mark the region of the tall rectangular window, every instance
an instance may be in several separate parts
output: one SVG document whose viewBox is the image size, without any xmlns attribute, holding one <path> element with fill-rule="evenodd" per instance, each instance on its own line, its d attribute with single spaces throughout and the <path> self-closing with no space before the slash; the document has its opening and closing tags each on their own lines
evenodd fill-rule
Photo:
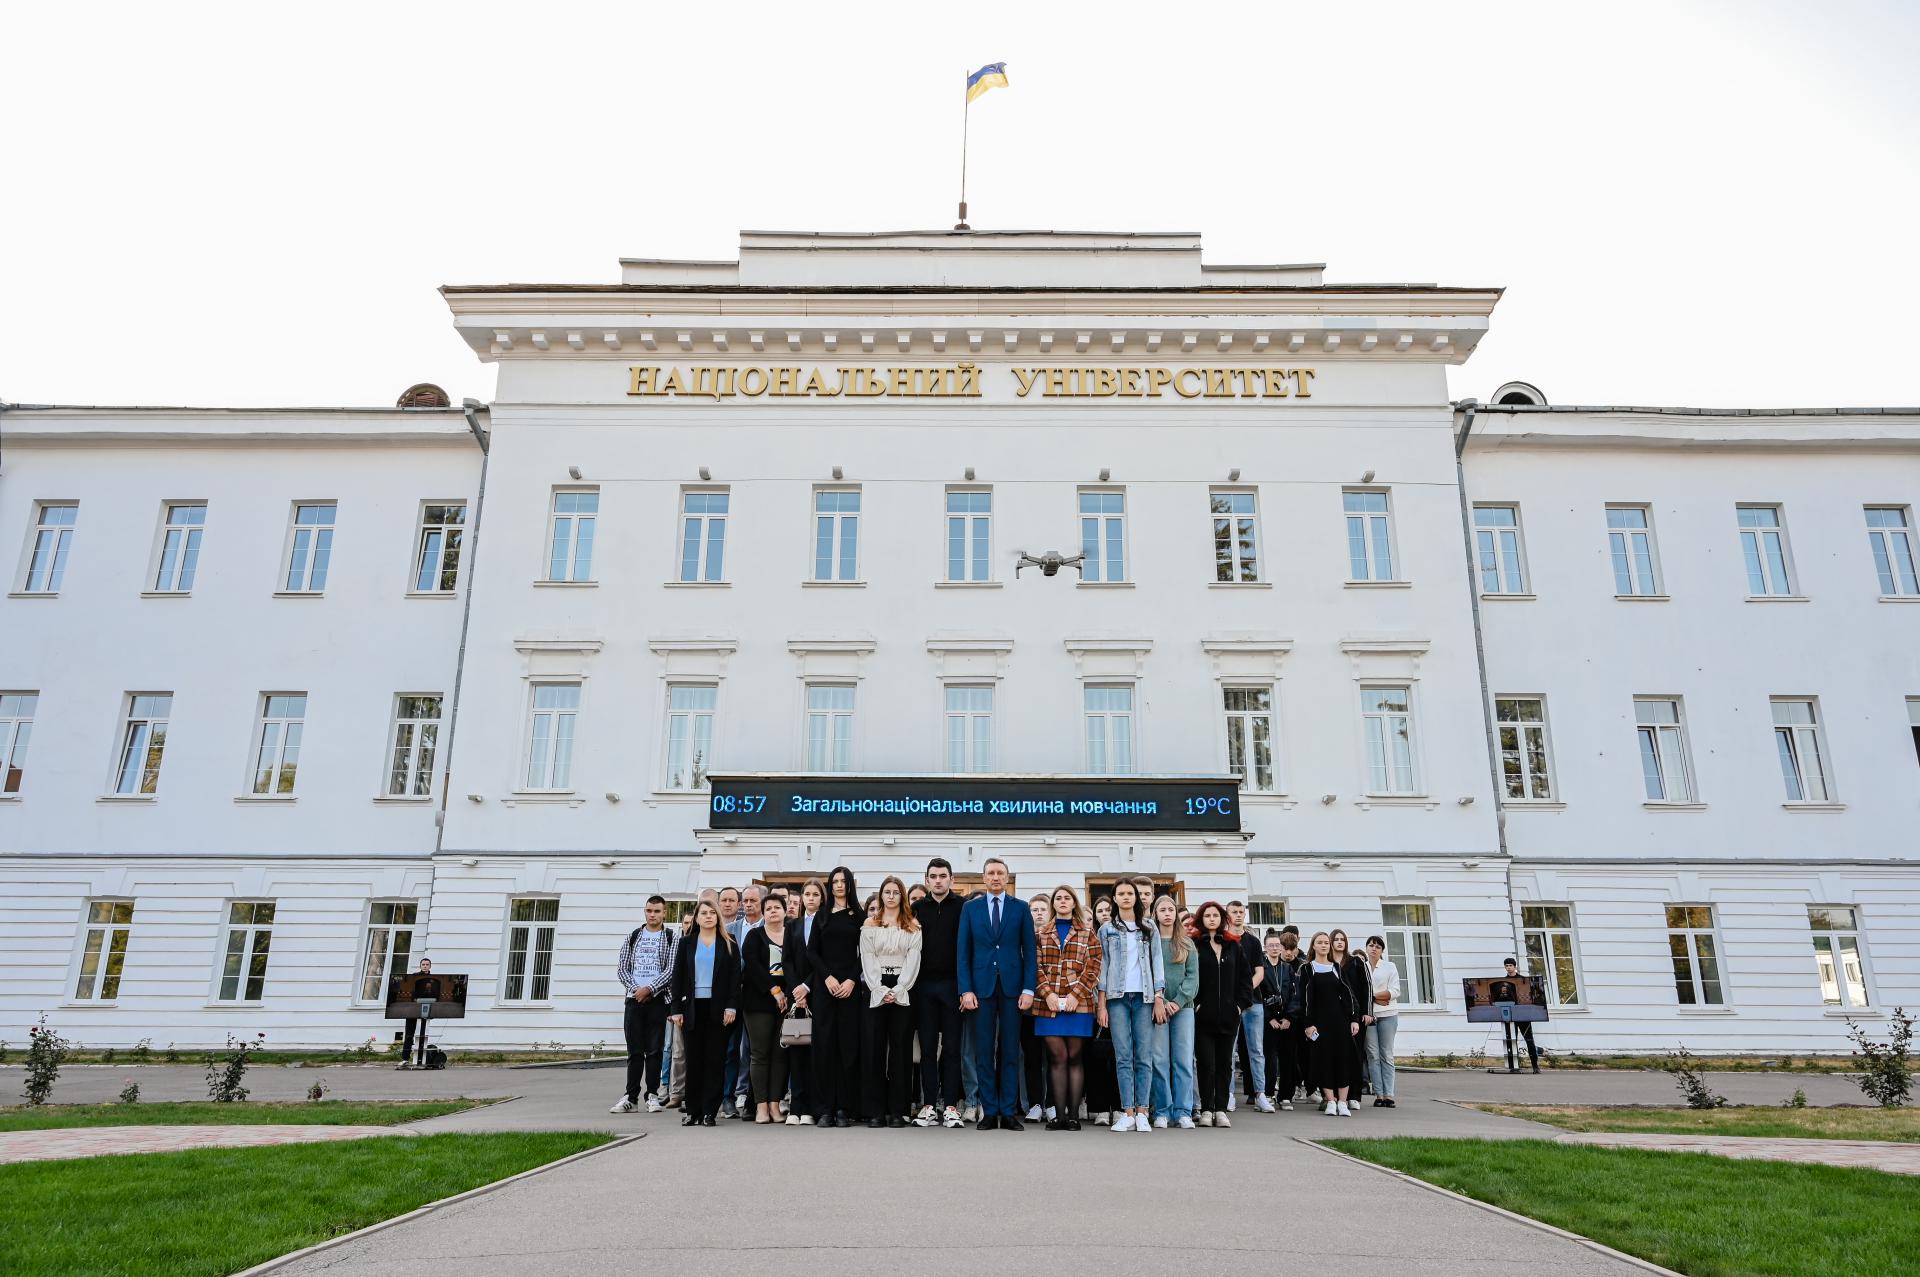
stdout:
<svg viewBox="0 0 1920 1277">
<path fill-rule="evenodd" d="M 945 690 L 946 768 L 950 773 L 987 772 L 993 769 L 993 725 L 994 689 L 990 686 L 947 686 Z"/>
<path fill-rule="evenodd" d="M 1473 511 L 1477 577 L 1482 595 L 1523 594 L 1527 592 L 1525 564 L 1521 545 L 1518 506 L 1505 504 L 1474 505 Z"/>
<path fill-rule="evenodd" d="M 812 772 L 847 771 L 852 769 L 851 751 L 855 702 L 855 686 L 848 684 L 810 684 L 806 686 L 805 770 Z"/>
<path fill-rule="evenodd" d="M 549 525 L 547 580 L 557 582 L 592 581 L 592 563 L 599 495 L 598 490 L 556 490 L 553 494 Z"/>
<path fill-rule="evenodd" d="M 259 724 L 257 729 L 251 790 L 254 795 L 286 795 L 294 793 L 307 699 L 304 693 L 267 694 L 263 697 Z"/>
<path fill-rule="evenodd" d="M 1405 1005 L 1431 1006 L 1436 1004 L 1436 985 L 1434 961 L 1435 937 L 1431 904 L 1422 902 L 1382 903 L 1383 938 L 1387 946 L 1387 954 L 1401 973 Z"/>
<path fill-rule="evenodd" d="M 1214 491 L 1209 495 L 1217 582 L 1256 582 L 1261 580 L 1256 496 L 1250 492 Z"/>
<path fill-rule="evenodd" d="M 815 498 L 814 581 L 858 581 L 859 516 L 861 495 L 859 490 L 816 490 Z"/>
<path fill-rule="evenodd" d="M 1496 697 L 1496 714 L 1503 780 L 1507 798 L 1518 800 L 1550 800 L 1554 797 L 1549 766 L 1544 700 L 1536 697 Z"/>
<path fill-rule="evenodd" d="M 579 683 L 542 683 L 533 685 L 524 789 L 570 791 L 576 719 L 580 701 L 581 687 Z"/>
<path fill-rule="evenodd" d="M 1278 787 L 1274 755 L 1275 734 L 1272 687 L 1265 685 L 1223 687 L 1223 696 L 1229 770 L 1239 777 L 1242 789 L 1255 792 L 1276 792 Z"/>
<path fill-rule="evenodd" d="M 411 944 L 418 917 L 417 902 L 375 901 L 370 904 L 358 997 L 361 1002 L 384 1002 L 387 982 L 391 976 L 406 974 L 410 965 Z"/>
<path fill-rule="evenodd" d="M 30 593 L 57 593 L 61 587 L 76 524 L 78 507 L 76 503 L 39 503 L 36 508 L 35 524 L 22 591 Z"/>
<path fill-rule="evenodd" d="M 1085 556 L 1082 567 L 1083 579 L 1091 581 L 1120 582 L 1127 581 L 1125 503 L 1125 493 L 1111 491 L 1083 491 L 1078 494 L 1081 535 L 1081 551 Z"/>
<path fill-rule="evenodd" d="M 1789 555 L 1781 508 L 1776 505 L 1747 505 L 1738 507 L 1737 516 L 1750 596 L 1785 596 L 1794 593 L 1789 568 Z"/>
<path fill-rule="evenodd" d="M 74 996 L 75 1001 L 110 1001 L 117 998 L 123 973 L 134 908 L 133 901 L 96 900 L 88 903 L 79 967 Z"/>
<path fill-rule="evenodd" d="M 169 503 L 165 508 L 152 591 L 184 594 L 191 591 L 196 573 L 207 511 L 206 503 Z"/>
<path fill-rule="evenodd" d="M 1263 898 L 1252 897 L 1247 900 L 1247 926 L 1249 930 L 1264 935 L 1265 929 L 1285 927 L 1287 919 L 1287 900 L 1280 898 Z"/>
<path fill-rule="evenodd" d="M 1368 792 L 1381 795 L 1417 793 L 1412 741 L 1413 737 L 1410 688 L 1406 686 L 1366 686 L 1361 689 L 1364 738 L 1369 769 Z"/>
<path fill-rule="evenodd" d="M 946 536 L 947 580 L 953 582 L 991 580 L 991 492 L 982 489 L 946 492 Z"/>
<path fill-rule="evenodd" d="M 130 694 L 113 786 L 113 794 L 124 796 L 155 794 L 166 742 L 171 706 L 171 693 L 138 694 Z"/>
<path fill-rule="evenodd" d="M 707 774 L 710 770 L 714 714 L 718 689 L 712 684 L 671 684 L 668 688 L 664 790 L 693 790 L 705 787 Z"/>
<path fill-rule="evenodd" d="M 217 1000 L 225 1002 L 257 1002 L 262 1000 L 276 906 L 273 901 L 231 902 L 226 927 Z"/>
<path fill-rule="evenodd" d="M 12 795 L 21 792 L 37 706 L 37 691 L 0 692 L 0 795 Z"/>
<path fill-rule="evenodd" d="M 501 998 L 505 1002 L 543 1002 L 549 1000 L 556 927 L 560 902 L 558 898 L 516 898 L 509 902 L 509 926 L 505 970 Z"/>
<path fill-rule="evenodd" d="M 1817 974 L 1824 1004 L 1859 1009 L 1869 1005 L 1856 908 L 1849 906 L 1808 906 L 1808 912 Z"/>
<path fill-rule="evenodd" d="M 1582 1004 L 1574 952 L 1572 906 L 1564 904 L 1522 905 L 1522 926 L 1527 974 L 1543 978 L 1548 998 L 1554 1006 L 1576 1006 Z"/>
<path fill-rule="evenodd" d="M 293 509 L 283 581 L 285 593 L 322 593 L 326 586 L 334 534 L 337 507 L 333 502 L 296 504 Z"/>
<path fill-rule="evenodd" d="M 1810 699 L 1775 699 L 1771 703 L 1775 742 L 1788 802 L 1830 802 L 1833 795 L 1815 702 Z"/>
<path fill-rule="evenodd" d="M 450 593 L 456 590 L 465 528 L 466 506 L 464 502 L 423 504 L 412 587 L 417 593 Z"/>
<path fill-rule="evenodd" d="M 1661 593 L 1649 507 L 1642 505 L 1613 505 L 1606 508 L 1610 555 L 1615 579 L 1616 596 L 1652 596 Z"/>
<path fill-rule="evenodd" d="M 1870 507 L 1865 509 L 1870 542 L 1881 594 L 1885 596 L 1920 596 L 1920 576 L 1916 576 L 1916 560 L 1912 527 L 1907 507 Z"/>
<path fill-rule="evenodd" d="M 682 520 L 678 580 L 682 582 L 720 582 L 725 580 L 725 549 L 730 497 L 728 491 L 687 491 L 682 494 Z"/>
<path fill-rule="evenodd" d="M 1349 579 L 1355 581 L 1390 581 L 1395 579 L 1391 514 L 1388 493 L 1379 491 L 1344 491 L 1343 496 L 1349 558 Z"/>
<path fill-rule="evenodd" d="M 1669 948 L 1678 1002 L 1682 1005 L 1724 1005 L 1724 991 L 1712 907 L 1707 905 L 1670 905 L 1665 908 Z"/>
<path fill-rule="evenodd" d="M 1685 803 L 1696 801 L 1685 734 L 1682 702 L 1675 699 L 1641 698 L 1634 701 L 1636 728 L 1646 801 Z"/>
<path fill-rule="evenodd" d="M 1091 685 L 1084 689 L 1087 771 L 1093 774 L 1131 774 L 1134 770 L 1134 689 L 1127 685 Z"/>
<path fill-rule="evenodd" d="M 388 769 L 385 792 L 388 797 L 423 797 L 431 795 L 443 698 L 437 694 L 400 694 L 395 697 L 393 725 L 389 740 Z"/>
</svg>

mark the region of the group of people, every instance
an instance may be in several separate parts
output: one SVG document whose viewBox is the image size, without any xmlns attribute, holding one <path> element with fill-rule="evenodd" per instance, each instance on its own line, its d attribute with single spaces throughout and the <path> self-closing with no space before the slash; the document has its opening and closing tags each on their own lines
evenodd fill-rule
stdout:
<svg viewBox="0 0 1920 1277">
<path fill-rule="evenodd" d="M 962 898 L 947 860 L 934 858 L 920 884 L 889 876 L 865 899 L 845 865 L 793 892 L 753 887 L 704 892 L 684 921 L 669 925 L 665 898 L 654 896 L 618 953 L 628 1057 L 625 1093 L 613 1113 L 681 1107 L 683 1126 L 713 1126 L 721 1116 L 789 1125 L 962 1128 L 1017 1130 L 1043 1119 L 1048 1130 L 1080 1130 L 1083 1116 L 1118 1132 L 1229 1126 L 1241 1094 L 1257 1111 L 1291 1110 L 1301 1092 L 1328 1116 L 1350 1116 L 1370 1091 L 1376 1107 L 1393 1107 L 1400 974 L 1376 935 L 1357 953 L 1343 930 L 1316 932 L 1303 944 L 1292 926 L 1253 936 L 1242 903 L 1206 901 L 1190 912 L 1144 877 L 1120 880 L 1088 909 L 1068 884 L 1023 902 L 1009 894 L 1009 867 L 997 857 L 983 863 L 981 890 Z"/>
</svg>

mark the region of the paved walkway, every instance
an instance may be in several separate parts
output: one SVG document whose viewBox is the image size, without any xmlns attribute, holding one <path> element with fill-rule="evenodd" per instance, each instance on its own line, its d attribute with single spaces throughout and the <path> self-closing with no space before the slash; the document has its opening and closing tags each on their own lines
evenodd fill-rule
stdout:
<svg viewBox="0 0 1920 1277">
<path fill-rule="evenodd" d="M 164 1152 L 213 1147 L 225 1148 L 353 1140 L 378 1136 L 422 1133 L 410 1127 L 278 1124 L 274 1125 L 174 1125 L 89 1127 L 7 1132 L 0 1132 L 0 1164 L 89 1157 L 101 1155 Z"/>
<path fill-rule="evenodd" d="M 1774 1138 L 1626 1132 L 1571 1132 L 1560 1135 L 1555 1142 L 1610 1147 L 1705 1153 L 1732 1158 L 1768 1160 L 1871 1169 L 1906 1175 L 1920 1175 L 1920 1144 L 1807 1138 Z"/>
</svg>

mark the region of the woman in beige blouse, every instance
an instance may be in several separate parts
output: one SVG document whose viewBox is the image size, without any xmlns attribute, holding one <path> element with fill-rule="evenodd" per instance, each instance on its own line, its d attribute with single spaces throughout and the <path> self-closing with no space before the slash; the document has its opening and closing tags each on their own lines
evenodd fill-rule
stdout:
<svg viewBox="0 0 1920 1277">
<path fill-rule="evenodd" d="M 862 928 L 860 945 L 862 971 L 871 1006 L 864 1025 L 865 1094 L 869 1128 L 906 1127 L 910 1098 L 914 1014 L 910 1007 L 910 993 L 919 971 L 922 939 L 915 916 L 908 904 L 906 886 L 897 876 L 885 878 L 877 895 L 878 911 Z"/>
</svg>

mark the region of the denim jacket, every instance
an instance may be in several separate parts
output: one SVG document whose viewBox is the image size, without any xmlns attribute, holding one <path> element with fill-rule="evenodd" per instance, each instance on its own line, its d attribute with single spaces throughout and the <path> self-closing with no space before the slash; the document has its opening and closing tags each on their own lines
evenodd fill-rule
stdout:
<svg viewBox="0 0 1920 1277">
<path fill-rule="evenodd" d="M 1120 997 L 1124 991 L 1128 972 L 1122 960 L 1123 947 L 1126 942 L 1126 931 L 1116 923 L 1109 921 L 1100 928 L 1099 935 L 1102 947 L 1102 959 L 1099 990 L 1108 997 Z M 1150 1002 L 1154 995 L 1165 992 L 1165 970 L 1157 928 L 1150 922 L 1139 934 L 1144 940 L 1148 963 L 1148 986 L 1145 997 Z"/>
</svg>

